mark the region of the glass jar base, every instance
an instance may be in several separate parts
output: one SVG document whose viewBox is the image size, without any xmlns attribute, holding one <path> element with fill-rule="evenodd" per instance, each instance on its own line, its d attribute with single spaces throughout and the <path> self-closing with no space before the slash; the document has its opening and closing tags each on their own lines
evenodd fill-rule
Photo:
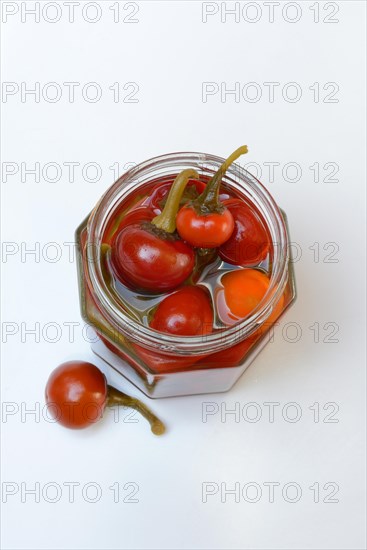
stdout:
<svg viewBox="0 0 367 550">
<path fill-rule="evenodd" d="M 157 373 L 149 373 L 145 371 L 139 371 L 112 351 L 100 340 L 92 344 L 92 351 L 123 377 L 133 384 L 148 397 L 152 399 L 214 393 L 221 393 L 229 391 L 253 361 L 269 340 L 269 333 L 267 332 L 252 347 L 239 365 L 224 367 L 220 366 L 207 368 L 194 367 L 190 370 L 171 372 L 163 374 Z M 122 378 L 120 390 L 124 388 Z"/>
</svg>

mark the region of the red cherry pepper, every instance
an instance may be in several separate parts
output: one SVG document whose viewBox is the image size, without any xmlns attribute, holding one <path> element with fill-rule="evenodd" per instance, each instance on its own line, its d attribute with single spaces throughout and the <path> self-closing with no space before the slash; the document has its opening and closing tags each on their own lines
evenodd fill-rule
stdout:
<svg viewBox="0 0 367 550">
<path fill-rule="evenodd" d="M 104 374 L 93 364 L 81 361 L 71 361 L 62 364 L 51 373 L 46 386 L 45 396 L 48 409 L 50 413 L 59 423 L 68 428 L 77 429 L 85 428 L 93 424 L 101 418 L 106 406 L 125 406 L 135 409 L 143 415 L 150 423 L 152 432 L 156 435 L 164 434 L 165 428 L 162 422 L 139 400 L 131 397 L 108 385 Z"/>
<path fill-rule="evenodd" d="M 140 360 L 143 360 L 146 366 L 153 372 L 164 374 L 162 373 L 175 372 L 190 367 L 206 356 L 205 354 L 196 356 L 174 356 L 149 350 L 135 343 L 131 343 L 131 346 Z M 134 359 L 131 355 L 119 348 L 114 344 L 115 336 L 112 336 L 112 341 L 110 341 L 100 333 L 98 333 L 105 346 L 113 353 L 119 357 L 124 361 L 133 365 L 135 370 L 138 372 L 140 377 L 145 378 L 147 370 L 143 369 L 139 361 Z"/>
<path fill-rule="evenodd" d="M 110 245 L 116 233 L 126 226 L 135 223 L 140 223 L 143 221 L 151 221 L 156 215 L 153 209 L 143 203 L 141 199 L 138 203 L 134 204 L 133 208 L 126 212 L 126 209 L 121 211 L 117 211 L 116 215 L 107 223 L 104 233 L 104 243 Z"/>
<path fill-rule="evenodd" d="M 181 370 L 185 370 L 191 367 L 201 359 L 205 357 L 205 354 L 197 356 L 175 356 L 154 351 L 154 352 L 142 347 L 137 344 L 133 344 L 132 346 L 138 357 L 144 361 L 144 362 L 152 372 L 157 373 L 164 374 L 172 372 L 178 372 Z"/>
<path fill-rule="evenodd" d="M 151 195 L 147 203 L 151 209 L 162 211 L 164 207 L 168 197 L 169 192 L 172 186 L 173 181 L 172 180 L 162 184 L 159 184 L 152 189 Z M 182 206 L 188 202 L 198 197 L 204 190 L 206 185 L 204 181 L 198 180 L 189 180 L 184 191 L 180 202 L 180 206 Z"/>
<path fill-rule="evenodd" d="M 219 199 L 219 191 L 223 175 L 232 162 L 233 162 L 241 155 L 247 153 L 247 146 L 242 146 L 233 153 L 228 158 L 221 166 L 206 186 L 205 190 L 196 200 L 192 201 L 186 205 L 178 212 L 176 222 L 177 226 L 177 230 L 181 237 L 193 246 L 201 248 L 217 248 L 229 239 L 234 229 L 234 222 L 233 217 L 230 211 Z"/>
<path fill-rule="evenodd" d="M 172 290 L 181 284 L 189 277 L 193 270 L 195 261 L 195 254 L 191 246 L 182 241 L 175 232 L 176 228 L 176 216 L 182 195 L 189 179 L 194 177 L 199 178 L 198 174 L 192 169 L 181 171 L 172 185 L 164 208 L 161 214 L 153 218 L 151 222 L 135 223 L 118 231 L 113 240 L 111 251 L 111 264 L 117 277 L 126 284 L 135 288 L 151 292 L 167 291 Z"/>
<path fill-rule="evenodd" d="M 243 359 L 245 355 L 249 350 L 256 340 L 255 336 L 251 335 L 240 343 L 234 345 L 229 348 L 219 352 L 209 355 L 203 359 L 198 362 L 198 368 L 216 368 L 233 367 L 238 365 Z"/>
<path fill-rule="evenodd" d="M 185 286 L 164 299 L 158 306 L 150 323 L 150 327 L 158 331 L 172 334 L 190 336 L 203 335 L 212 332 L 213 324 L 213 311 L 208 292 L 199 286 Z"/>
<path fill-rule="evenodd" d="M 221 280 L 223 287 L 217 294 L 217 306 L 220 317 L 230 325 L 246 317 L 261 300 L 265 294 L 269 286 L 270 282 L 269 278 L 259 270 L 251 269 L 244 269 L 230 272 L 224 275 Z M 275 322 L 284 310 L 285 299 L 283 294 L 274 307 L 271 314 L 261 326 L 244 340 L 227 349 L 210 355 L 206 357 L 198 362 L 198 368 L 203 367 L 217 368 L 228 367 L 233 367 L 240 364 L 251 347 L 256 344 Z"/>
<path fill-rule="evenodd" d="M 268 234 L 258 214 L 247 204 L 243 200 L 237 199 L 230 199 L 223 202 L 233 216 L 234 222 L 234 229 L 232 234 L 228 240 L 219 247 L 219 254 L 222 259 L 231 264 L 246 267 L 257 265 L 266 258 L 270 245 Z"/>
<path fill-rule="evenodd" d="M 270 280 L 268 276 L 260 270 L 248 268 L 246 269 L 239 269 L 225 273 L 221 278 L 221 287 L 216 294 L 216 302 L 218 314 L 223 322 L 228 325 L 232 325 L 245 318 L 256 308 L 266 294 L 270 284 Z M 282 296 L 276 305 L 268 320 L 276 319 L 280 314 L 284 299 Z"/>
<path fill-rule="evenodd" d="M 146 206 L 141 206 L 135 207 L 126 214 L 125 214 L 118 227 L 118 232 L 124 227 L 137 223 L 145 222 L 150 222 L 155 216 L 154 211 L 150 208 Z"/>
</svg>

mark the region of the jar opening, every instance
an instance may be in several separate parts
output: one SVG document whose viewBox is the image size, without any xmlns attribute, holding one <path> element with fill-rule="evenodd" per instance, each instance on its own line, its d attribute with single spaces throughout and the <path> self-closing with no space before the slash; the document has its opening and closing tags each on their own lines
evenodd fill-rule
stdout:
<svg viewBox="0 0 367 550">
<path fill-rule="evenodd" d="M 132 168 L 120 177 L 105 193 L 93 211 L 88 221 L 88 234 L 85 252 L 87 260 L 86 264 L 89 280 L 94 294 L 108 320 L 114 327 L 131 341 L 154 351 L 160 351 L 177 355 L 212 353 L 226 348 L 242 340 L 256 330 L 269 316 L 283 293 L 287 280 L 288 246 L 288 237 L 283 217 L 273 198 L 263 185 L 248 172 L 237 164 L 231 165 L 223 178 L 223 183 L 248 200 L 262 216 L 273 245 L 273 254 L 269 288 L 261 301 L 249 316 L 235 324 L 202 336 L 179 336 L 158 332 L 136 321 L 123 311 L 120 305 L 106 283 L 103 272 L 101 260 L 101 246 L 105 228 L 118 207 L 133 191 L 156 179 L 163 180 L 169 175 L 176 174 L 187 168 L 194 168 L 200 175 L 211 177 L 225 159 L 220 157 L 201 153 L 182 152 L 155 157 Z"/>
</svg>

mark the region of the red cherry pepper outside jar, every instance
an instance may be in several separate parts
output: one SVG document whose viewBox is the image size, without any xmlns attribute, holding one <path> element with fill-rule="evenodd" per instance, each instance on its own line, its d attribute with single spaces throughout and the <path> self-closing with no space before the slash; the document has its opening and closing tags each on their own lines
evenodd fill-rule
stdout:
<svg viewBox="0 0 367 550">
<path fill-rule="evenodd" d="M 162 435 L 165 431 L 165 425 L 139 400 L 134 398 L 107 384 L 106 377 L 95 365 L 82 361 L 70 361 L 60 365 L 51 374 L 46 385 L 45 394 L 46 403 L 51 416 L 63 426 L 72 429 L 82 429 L 92 425 L 101 418 L 107 406 L 123 406 L 135 409 L 147 419 L 151 426 L 151 431 L 156 435 Z"/>
</svg>

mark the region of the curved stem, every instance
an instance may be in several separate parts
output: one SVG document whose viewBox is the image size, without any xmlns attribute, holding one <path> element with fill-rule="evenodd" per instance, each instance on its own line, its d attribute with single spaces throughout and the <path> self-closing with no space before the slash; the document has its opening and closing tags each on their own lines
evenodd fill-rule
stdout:
<svg viewBox="0 0 367 550">
<path fill-rule="evenodd" d="M 244 145 L 235 150 L 222 164 L 214 175 L 208 183 L 205 189 L 195 202 L 199 207 L 204 207 L 203 210 L 213 211 L 221 207 L 218 197 L 219 197 L 219 191 L 222 178 L 224 174 L 228 168 L 236 159 L 242 155 L 247 153 L 248 149 L 246 145 Z"/>
<path fill-rule="evenodd" d="M 182 196 L 189 179 L 194 178 L 199 179 L 198 173 L 192 169 L 186 169 L 179 173 L 176 177 L 169 192 L 166 203 L 162 212 L 151 221 L 157 227 L 169 233 L 173 233 L 176 228 L 176 217 Z"/>
<path fill-rule="evenodd" d="M 151 431 L 156 435 L 161 435 L 165 432 L 165 428 L 164 424 L 160 421 L 148 407 L 139 400 L 125 394 L 112 386 L 107 385 L 108 395 L 107 406 L 124 406 L 135 409 L 143 416 L 147 419 L 151 426 Z"/>
<path fill-rule="evenodd" d="M 111 246 L 110 245 L 106 243 L 102 243 L 101 246 L 100 250 L 101 258 L 101 269 L 104 277 L 107 282 L 111 282 L 111 276 L 107 269 L 106 262 L 107 256 L 110 250 L 111 250 Z"/>
</svg>

